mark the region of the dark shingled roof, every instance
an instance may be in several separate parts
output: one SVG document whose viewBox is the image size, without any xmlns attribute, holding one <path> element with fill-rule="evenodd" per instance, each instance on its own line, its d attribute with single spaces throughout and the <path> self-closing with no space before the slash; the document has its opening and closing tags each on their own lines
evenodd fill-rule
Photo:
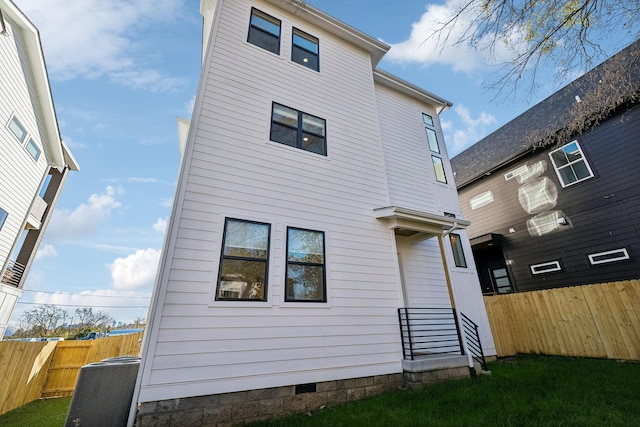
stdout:
<svg viewBox="0 0 640 427">
<path fill-rule="evenodd" d="M 577 102 L 576 96 L 583 98 L 601 82 L 601 77 L 605 64 L 617 57 L 627 61 L 637 56 L 624 53 L 637 52 L 640 48 L 640 39 L 590 71 L 545 99 L 467 149 L 451 159 L 451 165 L 454 172 L 456 185 L 460 188 L 493 171 L 511 161 L 533 150 L 541 140 L 543 135 L 551 135 L 563 129 L 571 115 L 571 109 Z M 634 62 L 633 71 L 629 73 L 635 89 L 640 86 L 640 67 Z M 540 137 L 525 138 L 526 135 L 540 135 Z M 585 111 L 589 114 L 595 111 Z"/>
</svg>

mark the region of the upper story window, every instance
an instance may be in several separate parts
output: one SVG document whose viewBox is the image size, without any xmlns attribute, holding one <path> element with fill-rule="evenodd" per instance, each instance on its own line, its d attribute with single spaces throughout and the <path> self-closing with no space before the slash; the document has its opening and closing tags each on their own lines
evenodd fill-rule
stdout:
<svg viewBox="0 0 640 427">
<path fill-rule="evenodd" d="M 454 258 L 455 266 L 460 267 L 466 268 L 467 266 L 466 260 L 463 249 L 460 235 L 454 233 L 450 233 L 449 236 Z"/>
<path fill-rule="evenodd" d="M 41 150 L 36 143 L 32 138 L 29 138 L 25 148 L 27 152 L 31 155 L 34 160 L 37 161 L 41 153 Z"/>
<path fill-rule="evenodd" d="M 562 187 L 566 187 L 594 176 L 585 158 L 580 146 L 576 140 L 560 148 L 549 153 L 557 175 L 561 183 Z"/>
<path fill-rule="evenodd" d="M 426 126 L 425 125 L 425 130 L 429 147 L 431 151 L 439 154 L 440 150 L 435 129 L 434 126 L 435 126 L 433 118 L 430 114 L 422 113 L 423 122 Z"/>
<path fill-rule="evenodd" d="M 16 116 L 13 116 L 10 121 L 8 125 L 9 130 L 15 135 L 18 140 L 22 143 L 24 142 L 27 135 L 27 131 L 20 121 L 18 120 Z"/>
<path fill-rule="evenodd" d="M 287 227 L 287 259 L 285 301 L 290 302 L 326 302 L 325 264 L 324 241 L 324 232 L 308 230 L 297 228 Z"/>
<path fill-rule="evenodd" d="M 285 106 L 274 102 L 272 108 L 272 122 L 270 136 L 270 140 L 311 152 L 323 155 L 326 155 L 326 120 Z"/>
<path fill-rule="evenodd" d="M 432 155 L 432 160 L 434 168 L 437 181 L 443 183 L 447 184 L 447 181 L 444 168 L 444 164 L 442 158 L 435 156 Z"/>
<path fill-rule="evenodd" d="M 267 14 L 256 9 L 252 9 L 249 28 L 248 42 L 267 50 L 276 54 L 280 54 L 280 41 L 281 21 Z"/>
<path fill-rule="evenodd" d="M 225 224 L 216 295 L 216 300 L 266 301 L 268 272 L 270 224 L 227 218 Z"/>
<path fill-rule="evenodd" d="M 292 57 L 290 58 L 295 62 L 316 71 L 319 71 L 319 42 L 317 38 L 312 36 L 293 27 Z"/>
<path fill-rule="evenodd" d="M 8 213 L 4 210 L 1 207 L 0 209 L 0 230 L 1 230 L 7 217 L 8 217 Z"/>
<path fill-rule="evenodd" d="M 424 113 L 422 113 L 423 121 L 423 123 L 430 126 L 434 126 L 434 123 L 433 118 L 431 115 Z"/>
</svg>

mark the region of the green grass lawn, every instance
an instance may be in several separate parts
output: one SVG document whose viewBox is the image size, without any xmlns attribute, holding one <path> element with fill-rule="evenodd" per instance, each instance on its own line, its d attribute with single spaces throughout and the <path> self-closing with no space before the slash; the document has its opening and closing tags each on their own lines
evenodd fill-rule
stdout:
<svg viewBox="0 0 640 427">
<path fill-rule="evenodd" d="M 316 411 L 311 413 L 256 423 L 252 427 L 307 426 L 390 426 L 394 427 L 413 426 L 609 426 L 640 426 L 640 362 L 621 362 L 606 360 L 521 355 L 488 364 L 492 375 L 483 375 L 475 379 L 462 379 L 427 386 L 418 390 L 401 390 L 387 393 L 370 399 Z M 34 402 L 0 417 L 0 427 L 43 427 L 63 425 L 71 398 Z"/>
</svg>

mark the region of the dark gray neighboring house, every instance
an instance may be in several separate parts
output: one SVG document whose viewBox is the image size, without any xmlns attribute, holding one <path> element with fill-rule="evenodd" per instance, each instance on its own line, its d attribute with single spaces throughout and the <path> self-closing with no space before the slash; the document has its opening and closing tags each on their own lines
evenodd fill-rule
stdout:
<svg viewBox="0 0 640 427">
<path fill-rule="evenodd" d="M 468 229 L 483 293 L 497 294 L 640 278 L 640 119 L 638 100 L 640 84 L 640 41 L 636 42 L 533 107 L 451 160 L 464 216 L 471 224 Z M 622 78 L 612 78 L 613 70 L 623 70 Z"/>
</svg>

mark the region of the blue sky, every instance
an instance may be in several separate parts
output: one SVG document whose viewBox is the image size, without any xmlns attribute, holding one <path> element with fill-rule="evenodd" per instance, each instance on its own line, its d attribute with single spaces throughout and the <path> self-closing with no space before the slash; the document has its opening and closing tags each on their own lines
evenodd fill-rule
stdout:
<svg viewBox="0 0 640 427">
<path fill-rule="evenodd" d="M 146 316 L 180 162 L 176 117 L 190 117 L 200 72 L 202 21 L 197 0 L 13 0 L 40 30 L 61 133 L 80 165 L 81 171 L 70 175 L 12 318 L 14 323 L 35 304 L 57 304 L 71 312 L 80 306 L 106 311 L 117 320 L 128 322 Z M 391 49 L 379 67 L 452 102 L 455 106 L 441 116 L 447 147 L 451 157 L 516 116 L 534 103 L 551 94 L 558 87 L 550 77 L 530 100 L 526 93 L 508 102 L 492 103 L 493 94 L 485 92 L 482 85 L 492 68 L 485 52 L 461 46 L 449 47 L 441 51 L 428 43 L 423 43 L 427 29 L 433 27 L 434 17 L 443 16 L 455 0 L 442 1 L 406 0 L 402 2 L 383 0 L 311 0 L 311 4 L 362 31 L 391 45 Z"/>
</svg>

